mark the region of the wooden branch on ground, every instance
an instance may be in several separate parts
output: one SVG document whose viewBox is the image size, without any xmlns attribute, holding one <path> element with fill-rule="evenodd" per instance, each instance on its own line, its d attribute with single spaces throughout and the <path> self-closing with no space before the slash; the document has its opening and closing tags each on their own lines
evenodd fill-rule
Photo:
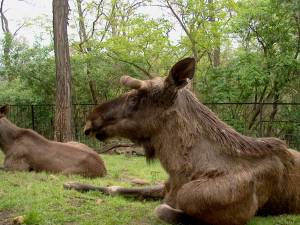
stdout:
<svg viewBox="0 0 300 225">
<path fill-rule="evenodd" d="M 106 146 L 102 149 L 101 149 L 99 153 L 102 154 L 110 151 L 117 148 L 124 147 L 132 147 L 135 145 L 131 143 L 116 143 L 118 144 L 114 144 L 107 146 Z"/>
<path fill-rule="evenodd" d="M 100 192 L 107 195 L 114 196 L 118 195 L 126 197 L 131 197 L 142 200 L 153 199 L 157 200 L 158 199 L 163 199 L 165 194 L 165 185 L 163 184 L 139 188 L 125 188 L 117 186 L 103 187 L 96 186 L 74 182 L 68 182 L 63 185 L 64 189 L 71 190 L 75 190 L 80 192 L 95 191 Z"/>
</svg>

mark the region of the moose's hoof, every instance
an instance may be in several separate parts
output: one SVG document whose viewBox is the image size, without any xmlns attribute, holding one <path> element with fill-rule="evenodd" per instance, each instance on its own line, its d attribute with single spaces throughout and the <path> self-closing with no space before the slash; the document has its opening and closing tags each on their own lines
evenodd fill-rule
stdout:
<svg viewBox="0 0 300 225">
<path fill-rule="evenodd" d="M 172 207 L 166 204 L 163 204 L 155 208 L 154 213 L 158 219 L 169 224 L 180 224 L 183 222 L 182 220 L 184 216 L 184 212 L 180 210 L 172 208 Z"/>
</svg>

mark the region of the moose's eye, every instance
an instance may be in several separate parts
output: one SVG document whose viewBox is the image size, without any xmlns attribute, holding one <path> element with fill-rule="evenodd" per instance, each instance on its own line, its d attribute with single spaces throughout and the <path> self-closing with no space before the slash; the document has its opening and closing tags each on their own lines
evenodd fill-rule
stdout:
<svg viewBox="0 0 300 225">
<path fill-rule="evenodd" d="M 131 110 L 137 110 L 140 102 L 140 96 L 138 96 L 134 95 L 136 96 L 132 96 L 128 99 L 128 103 L 127 103 Z"/>
<path fill-rule="evenodd" d="M 132 105 L 132 106 L 136 105 L 139 101 L 139 96 L 138 96 L 134 95 L 136 96 L 131 96 L 129 99 L 128 104 Z"/>
</svg>

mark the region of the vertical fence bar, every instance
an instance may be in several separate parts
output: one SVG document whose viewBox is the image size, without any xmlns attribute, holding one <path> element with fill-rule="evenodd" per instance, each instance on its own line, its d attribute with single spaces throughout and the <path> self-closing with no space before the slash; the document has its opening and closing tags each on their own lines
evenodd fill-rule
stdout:
<svg viewBox="0 0 300 225">
<path fill-rule="evenodd" d="M 259 136 L 262 137 L 263 135 L 263 107 L 264 109 L 263 105 L 264 107 L 263 103 L 260 104 L 262 105 L 258 107 L 261 107 L 259 119 Z"/>
<path fill-rule="evenodd" d="M 34 105 L 31 105 L 31 117 L 32 125 L 32 129 L 35 130 L 35 120 L 34 109 Z"/>
</svg>

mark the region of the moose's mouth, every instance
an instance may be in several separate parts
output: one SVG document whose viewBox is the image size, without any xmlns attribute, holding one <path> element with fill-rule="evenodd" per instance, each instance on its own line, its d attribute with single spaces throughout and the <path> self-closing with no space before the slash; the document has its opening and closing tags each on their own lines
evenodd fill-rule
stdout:
<svg viewBox="0 0 300 225">
<path fill-rule="evenodd" d="M 101 132 L 97 132 L 95 135 L 96 139 L 100 140 L 98 141 L 103 141 L 107 139 L 108 137 L 108 136 L 105 132 L 99 131 Z"/>
</svg>

